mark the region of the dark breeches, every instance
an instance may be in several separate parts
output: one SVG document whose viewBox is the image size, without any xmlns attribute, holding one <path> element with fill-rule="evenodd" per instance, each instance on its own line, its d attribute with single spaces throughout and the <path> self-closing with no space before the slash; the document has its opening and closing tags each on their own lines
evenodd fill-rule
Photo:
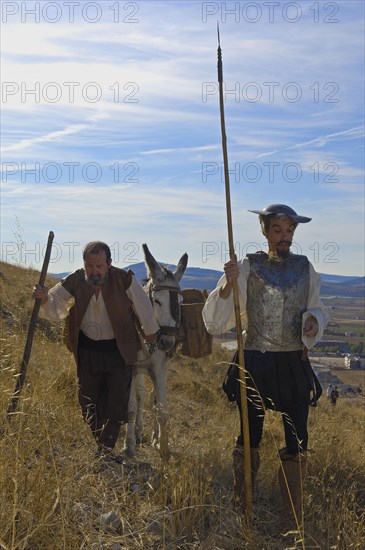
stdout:
<svg viewBox="0 0 365 550">
<path fill-rule="evenodd" d="M 128 406 L 132 377 L 132 366 L 127 366 L 117 348 L 113 350 L 107 350 L 85 349 L 79 345 L 78 352 L 78 376 L 79 388 L 78 395 L 84 419 L 89 423 L 92 432 L 97 442 L 103 446 L 114 449 L 119 433 L 121 424 L 128 422 Z"/>
<path fill-rule="evenodd" d="M 265 411 L 267 409 L 278 411 L 282 414 L 287 452 L 295 455 L 301 450 L 307 450 L 308 436 L 307 425 L 311 384 L 308 375 L 308 360 L 301 361 L 301 351 L 291 352 L 270 352 L 262 353 L 257 351 L 245 350 L 245 367 L 249 374 L 250 378 L 247 383 L 248 415 L 251 448 L 258 448 L 262 439 Z M 240 413 L 241 427 L 241 433 L 237 440 L 238 444 L 243 445 L 242 417 Z M 238 408 L 241 412 L 241 403 L 237 401 Z"/>
</svg>

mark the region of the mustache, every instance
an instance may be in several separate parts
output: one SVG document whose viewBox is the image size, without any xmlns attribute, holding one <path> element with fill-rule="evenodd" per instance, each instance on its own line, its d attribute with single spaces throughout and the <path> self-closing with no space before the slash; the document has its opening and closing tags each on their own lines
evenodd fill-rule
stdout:
<svg viewBox="0 0 365 550">
<path fill-rule="evenodd" d="M 279 246 L 283 244 L 287 244 L 287 245 L 291 246 L 292 242 L 293 241 L 283 240 L 281 241 L 280 241 L 275 245 L 278 246 Z"/>
<path fill-rule="evenodd" d="M 104 284 L 105 281 L 106 280 L 99 277 L 87 277 L 86 280 L 87 284 L 88 284 L 92 286 L 96 285 L 100 285 Z"/>
</svg>

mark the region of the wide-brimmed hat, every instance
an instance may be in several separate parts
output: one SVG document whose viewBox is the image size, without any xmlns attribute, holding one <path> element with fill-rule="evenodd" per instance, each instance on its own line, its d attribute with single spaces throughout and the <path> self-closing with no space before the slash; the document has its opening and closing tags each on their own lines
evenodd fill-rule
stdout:
<svg viewBox="0 0 365 550">
<path fill-rule="evenodd" d="M 306 223 L 310 222 L 312 218 L 307 217 L 298 215 L 292 208 L 286 205 L 282 204 L 272 204 L 261 210 L 248 210 L 250 212 L 265 216 L 274 214 L 279 215 L 283 215 L 292 219 L 296 223 Z"/>
</svg>

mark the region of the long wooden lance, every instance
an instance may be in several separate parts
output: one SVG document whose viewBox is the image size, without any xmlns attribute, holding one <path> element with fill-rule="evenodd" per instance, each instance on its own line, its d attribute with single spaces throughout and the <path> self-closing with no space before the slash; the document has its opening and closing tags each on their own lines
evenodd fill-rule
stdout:
<svg viewBox="0 0 365 550">
<path fill-rule="evenodd" d="M 244 444 L 244 467 L 245 477 L 244 481 L 245 497 L 245 508 L 247 519 L 250 526 L 252 523 L 252 496 L 251 473 L 250 441 L 249 430 L 247 400 L 246 381 L 246 376 L 242 335 L 242 329 L 238 285 L 236 279 L 232 279 L 232 286 L 237 335 L 238 355 L 238 363 L 241 375 L 240 386 L 241 416 Z M 221 127 L 225 185 L 229 251 L 230 259 L 236 259 L 234 246 L 232 220 L 230 188 L 228 160 L 223 94 L 223 75 L 222 54 L 220 44 L 219 26 L 217 26 L 218 36 L 218 77 Z"/>
<path fill-rule="evenodd" d="M 8 416 L 15 412 L 17 408 L 21 391 L 25 381 L 28 364 L 29 362 L 36 325 L 41 304 L 41 298 L 36 298 L 34 304 L 32 314 L 30 319 L 25 347 L 19 373 L 17 379 L 15 389 L 9 406 L 7 412 Z M 54 234 L 51 230 L 49 233 L 45 255 L 39 279 L 39 285 L 43 286 L 45 282 L 51 253 L 52 243 L 54 238 Z"/>
</svg>

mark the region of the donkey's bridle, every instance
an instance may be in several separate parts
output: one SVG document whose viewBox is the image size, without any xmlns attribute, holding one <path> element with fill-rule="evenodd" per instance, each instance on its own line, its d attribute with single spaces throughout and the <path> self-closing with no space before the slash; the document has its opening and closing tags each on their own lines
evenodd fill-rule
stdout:
<svg viewBox="0 0 365 550">
<path fill-rule="evenodd" d="M 156 344 L 163 335 L 169 336 L 173 336 L 177 337 L 179 331 L 180 319 L 175 320 L 175 327 L 165 325 L 161 326 L 157 333 L 157 337 Z M 182 291 L 181 291 L 180 287 L 173 286 L 167 285 L 155 285 L 152 283 L 149 287 L 149 296 L 152 303 L 153 299 L 153 292 L 158 291 L 167 290 L 171 293 L 172 292 L 182 295 Z"/>
</svg>

